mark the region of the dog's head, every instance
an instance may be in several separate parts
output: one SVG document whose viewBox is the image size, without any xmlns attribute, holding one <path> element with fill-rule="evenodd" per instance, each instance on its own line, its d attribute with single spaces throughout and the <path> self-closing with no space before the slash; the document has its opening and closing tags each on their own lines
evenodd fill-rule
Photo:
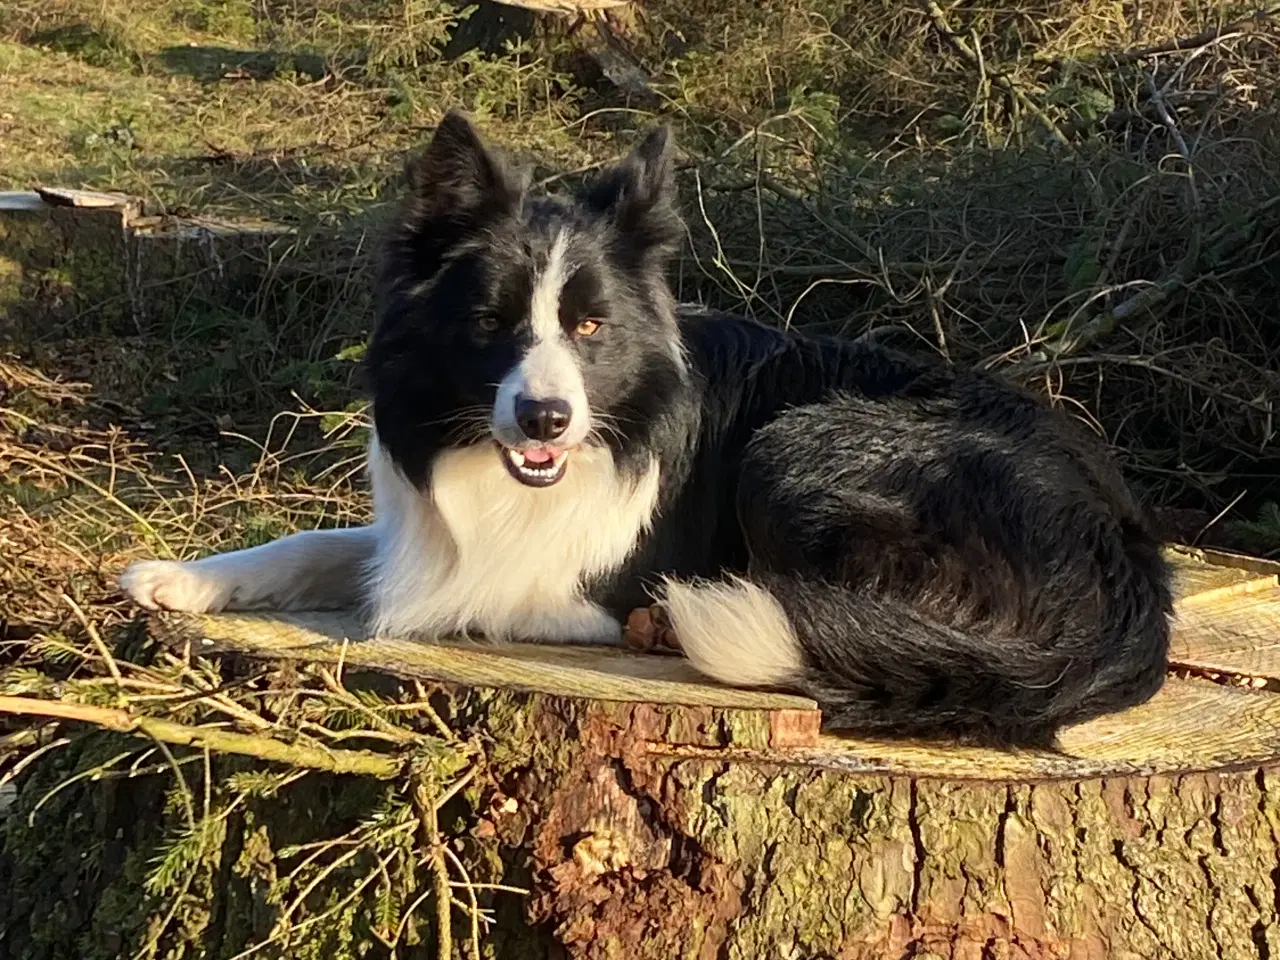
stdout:
<svg viewBox="0 0 1280 960">
<path fill-rule="evenodd" d="M 664 127 L 648 133 L 630 155 L 600 176 L 588 190 L 568 200 L 535 193 L 485 145 L 466 116 L 453 110 L 442 120 L 425 152 L 408 165 L 409 195 L 386 245 L 379 284 L 378 318 L 368 356 L 379 442 L 414 483 L 424 483 L 437 454 L 454 447 L 489 443 L 517 482 L 530 486 L 552 486 L 571 468 L 574 451 L 586 443 L 610 448 L 620 464 L 644 442 L 657 405 L 686 381 L 666 267 L 684 234 L 675 206 L 669 134 Z"/>
</svg>

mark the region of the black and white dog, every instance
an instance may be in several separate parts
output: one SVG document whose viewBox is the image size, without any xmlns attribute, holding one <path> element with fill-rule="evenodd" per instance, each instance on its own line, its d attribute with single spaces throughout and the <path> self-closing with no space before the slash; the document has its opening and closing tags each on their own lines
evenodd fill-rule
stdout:
<svg viewBox="0 0 1280 960">
<path fill-rule="evenodd" d="M 468 632 L 499 639 L 616 644 L 628 612 L 660 596 L 684 653 L 701 672 L 727 684 L 797 689 L 820 701 L 827 727 L 893 735 L 943 736 L 996 744 L 1049 745 L 1060 726 L 1145 701 L 1164 680 L 1172 603 L 1168 572 L 1141 510 L 1098 441 L 1056 411 L 995 379 L 861 343 L 807 337 L 675 304 L 665 273 L 682 240 L 666 130 L 659 129 L 573 201 L 532 194 L 460 112 L 449 113 L 408 171 L 411 191 L 382 252 L 377 323 L 368 352 L 375 429 L 368 456 L 376 520 L 366 528 L 302 532 L 259 547 L 193 561 L 135 563 L 121 578 L 126 591 L 145 607 L 191 611 L 367 605 L 373 630 L 423 639 Z"/>
</svg>

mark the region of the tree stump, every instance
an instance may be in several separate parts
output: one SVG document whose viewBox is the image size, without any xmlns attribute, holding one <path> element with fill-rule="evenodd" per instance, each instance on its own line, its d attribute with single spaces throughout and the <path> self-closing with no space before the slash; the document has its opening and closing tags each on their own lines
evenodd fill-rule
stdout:
<svg viewBox="0 0 1280 960">
<path fill-rule="evenodd" d="M 1280 564 L 1178 548 L 1178 620 L 1169 681 L 1149 704 L 1069 729 L 1058 752 L 1010 752 L 820 736 L 816 706 L 805 698 L 724 688 L 702 680 L 680 658 L 609 650 L 531 646 L 429 645 L 365 639 L 356 620 L 336 614 L 163 616 L 160 628 L 171 641 L 260 660 L 320 662 L 445 685 L 472 735 L 484 738 L 502 795 L 476 829 L 524 859 L 531 888 L 523 915 L 550 933 L 552 954 L 577 958 L 842 958 L 1070 958 L 1074 960 L 1269 958 L 1280 950 Z"/>
</svg>

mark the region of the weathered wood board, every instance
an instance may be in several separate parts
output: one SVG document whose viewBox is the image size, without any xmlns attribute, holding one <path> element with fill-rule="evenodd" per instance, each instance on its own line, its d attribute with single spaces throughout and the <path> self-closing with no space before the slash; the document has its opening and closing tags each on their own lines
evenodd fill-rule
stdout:
<svg viewBox="0 0 1280 960">
<path fill-rule="evenodd" d="M 345 664 L 412 678 L 465 686 L 520 690 L 583 701 L 662 705 L 665 710 L 712 711 L 721 730 L 736 731 L 716 740 L 664 734 L 651 749 L 675 755 L 702 748 L 785 752 L 785 761 L 847 771 L 888 772 L 939 777 L 1024 780 L 1198 770 L 1254 764 L 1280 756 L 1280 696 L 1268 687 L 1280 687 L 1280 564 L 1180 547 L 1168 552 L 1176 571 L 1177 614 L 1170 666 L 1194 675 L 1171 677 L 1159 695 L 1145 705 L 1063 731 L 1060 754 L 1035 751 L 1008 752 L 818 735 L 820 715 L 814 702 L 804 697 L 724 687 L 702 677 L 680 658 L 610 648 L 471 642 L 424 643 L 390 639 L 369 639 L 359 619 L 348 613 L 317 612 L 167 616 L 167 633 L 209 651 L 231 650 L 253 657 Z M 704 729 L 708 722 L 702 717 L 678 729 Z M 724 723 L 725 716 L 752 721 Z"/>
<path fill-rule="evenodd" d="M 1220 553 L 1187 551 L 1174 554 L 1179 570 L 1178 616 L 1169 660 L 1176 665 L 1224 675 L 1254 679 L 1255 686 L 1280 685 L 1280 564 Z"/>
</svg>

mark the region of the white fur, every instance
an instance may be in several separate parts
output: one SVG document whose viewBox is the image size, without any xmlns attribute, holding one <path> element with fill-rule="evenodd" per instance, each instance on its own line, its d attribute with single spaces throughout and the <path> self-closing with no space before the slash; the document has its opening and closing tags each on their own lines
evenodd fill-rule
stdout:
<svg viewBox="0 0 1280 960">
<path fill-rule="evenodd" d="M 692 582 L 666 581 L 663 602 L 682 651 L 699 671 L 726 684 L 744 686 L 777 686 L 793 682 L 802 674 L 804 663 L 800 644 L 780 604 L 768 591 L 743 579 L 733 578 L 725 582 Z"/>
<path fill-rule="evenodd" d="M 562 290 L 573 272 L 573 265 L 567 260 L 568 234 L 562 229 L 553 240 L 546 263 L 536 276 L 531 297 L 530 312 L 530 322 L 535 341 L 556 341 L 564 336 L 560 321 L 559 310 Z"/>
<path fill-rule="evenodd" d="M 136 601 L 147 608 L 199 612 L 261 608 L 294 609 L 367 604 L 375 633 L 431 639 L 471 631 L 498 639 L 615 643 L 621 639 L 621 624 L 582 596 L 584 581 L 620 566 L 650 525 L 657 500 L 659 467 L 656 462 L 634 482 L 618 476 L 609 451 L 587 446 L 574 452 L 562 481 L 544 490 L 527 487 L 511 478 L 493 446 L 484 445 L 446 452 L 436 461 L 427 493 L 410 485 L 373 438 L 368 452 L 376 519 L 371 527 L 303 532 L 260 546 L 190 562 L 150 561 L 134 564 L 121 576 L 120 585 Z"/>
<path fill-rule="evenodd" d="M 658 495 L 657 461 L 634 483 L 618 476 L 608 450 L 586 446 L 573 452 L 562 480 L 548 488 L 525 487 L 512 479 L 493 448 L 482 446 L 445 452 L 435 463 L 428 497 L 409 484 L 375 442 L 370 448 L 370 470 L 379 530 L 378 548 L 370 578 L 374 629 L 381 634 L 434 636 L 472 631 L 494 638 L 579 642 L 618 642 L 622 628 L 615 619 L 583 598 L 583 581 L 617 568 L 633 550 L 640 535 L 650 526 Z"/>
<path fill-rule="evenodd" d="M 571 411 L 570 421 L 564 433 L 555 440 L 557 447 L 570 448 L 583 442 L 591 429 L 591 417 L 584 382 L 578 362 L 560 322 L 559 311 L 561 293 L 573 270 L 573 266 L 567 259 L 567 237 L 562 231 L 553 242 L 546 263 L 536 276 L 530 303 L 530 321 L 534 342 L 499 385 L 492 413 L 492 430 L 496 439 L 505 446 L 518 449 L 528 442 L 515 420 L 515 404 L 522 397 L 538 400 L 561 399 L 569 404 Z"/>
<path fill-rule="evenodd" d="M 323 608 L 350 606 L 360 600 L 362 571 L 374 554 L 376 535 L 372 527 L 303 531 L 263 545 L 187 562 L 147 561 L 132 564 L 120 578 L 120 586 L 139 604 L 149 609 L 165 609 L 189 612 L 216 612 L 222 610 Z"/>
</svg>

